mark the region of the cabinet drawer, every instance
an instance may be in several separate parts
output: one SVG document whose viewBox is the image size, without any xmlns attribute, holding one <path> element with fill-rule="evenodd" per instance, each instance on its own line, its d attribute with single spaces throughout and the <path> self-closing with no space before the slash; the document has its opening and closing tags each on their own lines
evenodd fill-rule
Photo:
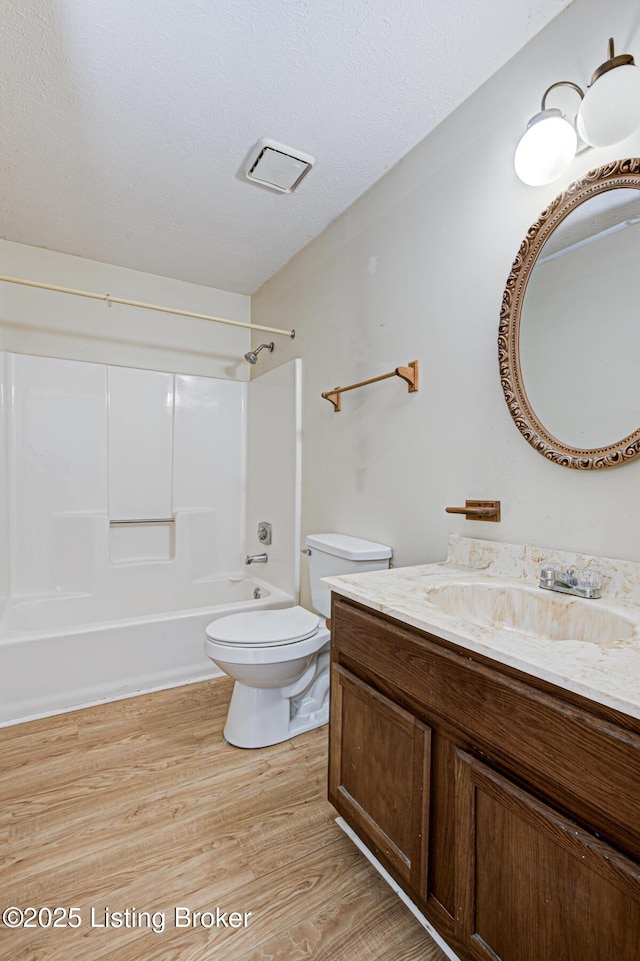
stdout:
<svg viewBox="0 0 640 961">
<path fill-rule="evenodd" d="M 522 675 L 522 680 L 473 660 L 471 656 L 443 645 L 434 637 L 383 619 L 334 594 L 333 620 L 334 658 L 390 694 L 431 725 L 460 732 L 460 743 L 473 743 L 477 754 L 485 754 L 497 768 L 517 772 L 518 780 L 635 857 L 640 859 L 640 737 L 534 686 L 535 680 Z"/>
</svg>

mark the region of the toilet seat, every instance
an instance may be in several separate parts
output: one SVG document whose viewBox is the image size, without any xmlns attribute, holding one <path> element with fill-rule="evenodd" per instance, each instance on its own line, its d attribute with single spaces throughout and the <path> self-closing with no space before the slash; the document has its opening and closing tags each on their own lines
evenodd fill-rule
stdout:
<svg viewBox="0 0 640 961">
<path fill-rule="evenodd" d="M 299 606 L 280 610 L 266 610 L 229 615 L 212 622 L 206 628 L 206 636 L 210 641 L 236 648 L 258 648 L 279 646 L 291 644 L 313 637 L 319 630 L 320 618 L 315 614 Z"/>
</svg>

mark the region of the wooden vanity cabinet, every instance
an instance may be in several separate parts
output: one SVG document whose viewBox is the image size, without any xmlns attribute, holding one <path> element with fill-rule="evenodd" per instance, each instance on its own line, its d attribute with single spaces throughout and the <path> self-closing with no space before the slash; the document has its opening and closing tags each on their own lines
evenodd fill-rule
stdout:
<svg viewBox="0 0 640 961">
<path fill-rule="evenodd" d="M 369 841 L 372 851 L 392 869 L 395 876 L 417 895 L 425 895 L 426 848 L 428 835 L 430 749 L 430 728 L 337 664 L 333 671 L 334 692 L 332 733 L 343 732 L 339 743 L 331 753 L 332 760 L 340 759 L 340 767 L 336 774 L 341 807 L 349 812 L 349 820 Z"/>
<path fill-rule="evenodd" d="M 640 956 L 640 722 L 519 673 L 334 595 L 333 608 L 329 797 L 334 806 L 463 960 L 487 961 L 636 961 Z"/>
</svg>

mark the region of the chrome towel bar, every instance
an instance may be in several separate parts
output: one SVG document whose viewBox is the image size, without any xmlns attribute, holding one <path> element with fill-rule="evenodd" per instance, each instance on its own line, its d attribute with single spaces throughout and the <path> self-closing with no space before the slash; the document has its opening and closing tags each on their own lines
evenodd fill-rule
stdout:
<svg viewBox="0 0 640 961">
<path fill-rule="evenodd" d="M 175 523 L 175 517 L 168 517 L 166 518 L 149 518 L 127 519 L 110 519 L 109 523 L 109 527 L 130 525 L 153 524 L 171 524 Z"/>
</svg>

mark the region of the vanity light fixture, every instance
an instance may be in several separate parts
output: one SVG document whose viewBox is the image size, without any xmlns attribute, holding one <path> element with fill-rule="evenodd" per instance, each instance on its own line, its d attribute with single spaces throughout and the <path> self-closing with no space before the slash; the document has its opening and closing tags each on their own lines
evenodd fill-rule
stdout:
<svg viewBox="0 0 640 961">
<path fill-rule="evenodd" d="M 530 120 L 516 150 L 514 164 L 518 177 L 527 185 L 538 186 L 550 183 L 560 177 L 573 161 L 581 139 L 585 146 L 609 146 L 627 138 L 640 126 L 640 72 L 630 54 L 615 55 L 613 38 L 609 38 L 609 58 L 597 68 L 586 91 L 571 81 L 560 81 L 549 86 L 542 97 L 541 111 Z M 546 108 L 546 98 L 551 91 L 562 86 L 569 86 L 577 92 L 581 101 L 575 121 L 569 120 L 558 108 Z"/>
<path fill-rule="evenodd" d="M 609 38 L 609 58 L 597 68 L 593 75 L 577 115 L 577 129 L 582 139 L 591 146 L 608 146 L 628 138 L 640 125 L 640 70 L 635 66 L 633 56 L 626 54 L 615 56 L 613 38 Z"/>
<path fill-rule="evenodd" d="M 550 183 L 559 177 L 569 166 L 576 154 L 578 141 L 575 125 L 557 108 L 546 108 L 546 96 L 557 87 L 568 86 L 574 89 L 582 99 L 585 95 L 579 86 L 569 81 L 560 81 L 551 85 L 544 93 L 541 103 L 541 111 L 531 118 L 515 152 L 514 164 L 517 175 L 526 185 L 539 186 Z"/>
</svg>

